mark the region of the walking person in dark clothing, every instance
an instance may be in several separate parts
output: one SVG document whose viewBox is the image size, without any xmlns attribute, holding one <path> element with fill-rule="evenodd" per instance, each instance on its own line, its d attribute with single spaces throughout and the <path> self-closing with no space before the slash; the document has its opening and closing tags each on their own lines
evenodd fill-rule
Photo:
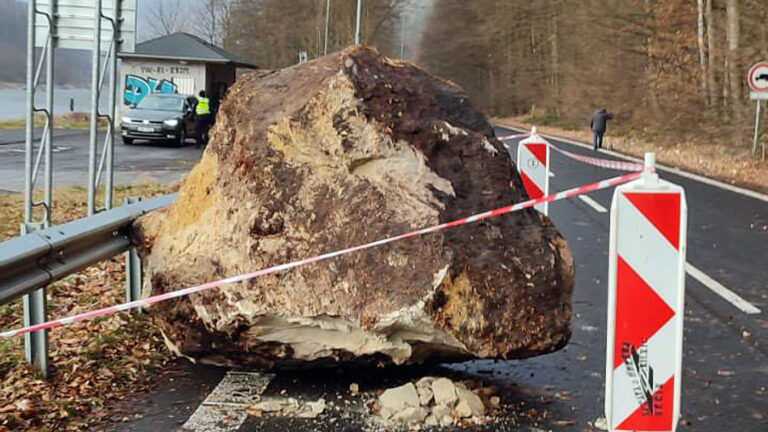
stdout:
<svg viewBox="0 0 768 432">
<path fill-rule="evenodd" d="M 601 148 L 602 148 L 604 135 L 607 128 L 607 122 L 613 118 L 613 114 L 607 112 L 606 108 L 602 108 L 594 113 L 591 119 L 591 128 L 593 132 L 593 150 L 596 151 Z"/>
</svg>

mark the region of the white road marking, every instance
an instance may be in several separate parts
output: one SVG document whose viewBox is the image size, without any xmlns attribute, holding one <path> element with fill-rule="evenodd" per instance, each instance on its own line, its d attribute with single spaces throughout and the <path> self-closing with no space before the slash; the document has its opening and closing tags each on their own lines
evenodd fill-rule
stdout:
<svg viewBox="0 0 768 432">
<path fill-rule="evenodd" d="M 590 206 L 599 213 L 606 213 L 607 209 L 591 198 L 589 196 L 585 195 L 579 195 L 578 198 L 582 200 L 585 203 Z"/>
<path fill-rule="evenodd" d="M 687 273 L 702 284 L 729 302 L 738 309 L 747 314 L 760 314 L 761 310 L 750 303 L 738 295 L 704 273 L 689 263 L 687 263 L 686 266 Z"/>
<path fill-rule="evenodd" d="M 668 172 L 703 183 L 762 201 L 768 202 L 768 195 L 722 182 L 676 168 L 670 167 L 657 163 L 657 169 Z M 592 149 L 592 145 L 561 137 L 540 133 L 540 135 L 546 138 L 559 141 L 578 146 L 583 148 Z M 610 150 L 602 149 L 601 153 L 607 154 L 622 159 L 640 163 L 644 160 Z M 526 130 L 511 126 L 499 125 L 499 126 L 509 130 L 524 132 L 529 132 Z"/>
<path fill-rule="evenodd" d="M 555 174 L 554 173 L 550 171 L 548 174 L 550 178 L 555 177 Z"/>
<path fill-rule="evenodd" d="M 233 432 L 238 431 L 248 417 L 247 408 L 259 401 L 261 394 L 267 387 L 275 375 L 252 372 L 238 372 L 230 371 L 213 390 L 182 427 L 179 431 L 188 432 Z"/>
</svg>

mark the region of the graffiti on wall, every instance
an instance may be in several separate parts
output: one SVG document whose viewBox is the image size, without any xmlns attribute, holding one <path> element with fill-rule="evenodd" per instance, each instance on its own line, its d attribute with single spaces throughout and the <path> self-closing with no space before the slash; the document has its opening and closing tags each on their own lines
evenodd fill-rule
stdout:
<svg viewBox="0 0 768 432">
<path fill-rule="evenodd" d="M 128 74 L 125 79 L 124 94 L 123 104 L 127 105 L 138 104 L 145 96 L 151 93 L 164 93 L 169 94 L 178 92 L 178 86 L 174 83 L 165 79 L 158 79 L 150 77 L 141 77 L 136 75 Z"/>
</svg>

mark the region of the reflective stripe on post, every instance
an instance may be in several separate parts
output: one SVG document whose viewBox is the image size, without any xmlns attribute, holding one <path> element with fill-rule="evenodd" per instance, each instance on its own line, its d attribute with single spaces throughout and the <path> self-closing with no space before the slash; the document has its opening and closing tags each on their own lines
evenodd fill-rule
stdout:
<svg viewBox="0 0 768 432">
<path fill-rule="evenodd" d="M 678 186 L 661 180 L 647 168 L 653 168 L 655 155 L 646 154 L 646 171 L 641 179 L 616 188 L 611 208 L 607 347 L 606 358 L 606 417 L 610 431 L 675 431 L 679 416 L 683 329 L 687 210 L 684 190 Z"/>
<path fill-rule="evenodd" d="M 537 199 L 549 194 L 549 171 L 548 166 L 550 158 L 550 151 L 548 142 L 537 134 L 536 128 L 534 126 L 530 137 L 523 140 L 518 144 L 517 164 L 524 186 L 530 199 Z M 546 215 L 548 215 L 548 202 L 535 206 L 535 208 Z"/>
</svg>

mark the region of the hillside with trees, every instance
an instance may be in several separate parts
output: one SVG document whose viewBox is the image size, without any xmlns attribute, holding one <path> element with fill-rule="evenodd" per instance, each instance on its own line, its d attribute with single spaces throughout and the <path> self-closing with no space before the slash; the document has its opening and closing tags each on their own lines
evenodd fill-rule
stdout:
<svg viewBox="0 0 768 432">
<path fill-rule="evenodd" d="M 591 112 L 604 105 L 617 114 L 613 130 L 622 134 L 656 140 L 728 141 L 737 149 L 749 148 L 754 109 L 745 81 L 750 64 L 768 56 L 768 2 L 757 0 L 546 0 L 535 1 L 466 0 L 365 0 L 363 41 L 394 57 L 399 57 L 401 40 L 408 46 L 406 58 L 439 75 L 461 84 L 488 114 L 500 117 L 535 115 L 535 122 L 566 127 L 586 127 Z M 224 46 L 269 69 L 290 66 L 298 61 L 298 51 L 307 51 L 311 60 L 325 53 L 326 0 L 240 0 L 229 2 L 228 19 L 222 25 Z M 327 51 L 332 52 L 354 43 L 355 1 L 332 0 Z M 402 19 L 420 12 L 424 17 L 404 31 Z"/>
</svg>

